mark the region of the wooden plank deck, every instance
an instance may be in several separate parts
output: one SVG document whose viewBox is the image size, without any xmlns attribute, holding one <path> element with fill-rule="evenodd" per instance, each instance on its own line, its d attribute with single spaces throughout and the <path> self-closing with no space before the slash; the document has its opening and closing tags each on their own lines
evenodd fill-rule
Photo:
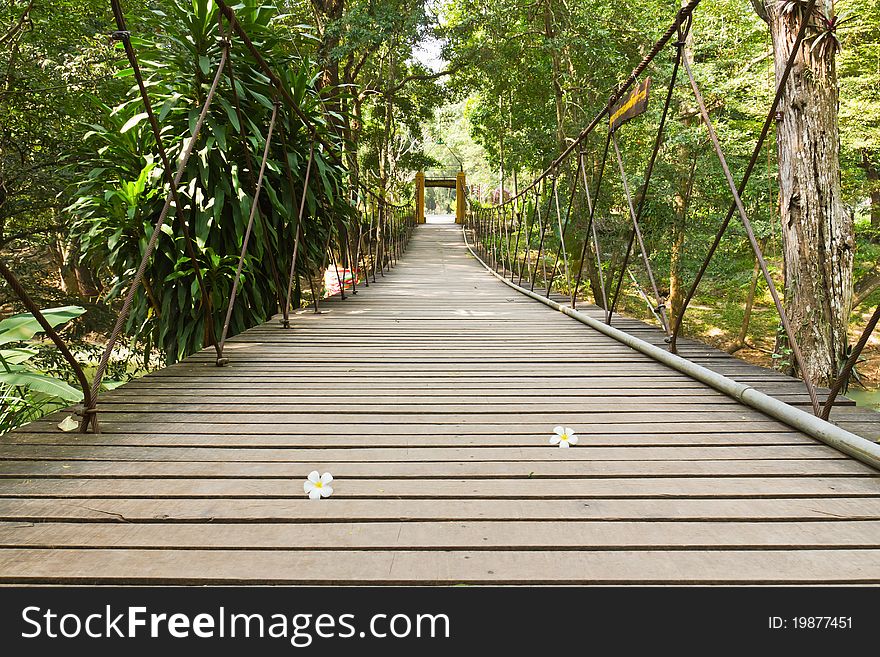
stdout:
<svg viewBox="0 0 880 657">
<path fill-rule="evenodd" d="M 57 415 L 0 438 L 0 583 L 318 583 L 322 584 L 601 583 L 880 583 L 880 480 L 876 471 L 508 289 L 486 273 L 466 252 L 457 226 L 419 227 L 406 256 L 391 274 L 347 301 L 325 303 L 320 314 L 300 312 L 287 332 L 274 321 L 237 336 L 229 345 L 231 365 L 216 369 L 209 351 L 122 387 L 102 399 L 102 435 L 60 433 Z M 336 494 L 317 503 L 304 498 L 301 483 L 312 469 L 334 473 Z M 746 374 L 787 401 L 804 403 L 799 384 L 764 370 Z M 557 423 L 577 428 L 582 442 L 568 451 L 549 446 L 549 434 Z M 720 369 L 736 367 L 719 357 Z"/>
</svg>

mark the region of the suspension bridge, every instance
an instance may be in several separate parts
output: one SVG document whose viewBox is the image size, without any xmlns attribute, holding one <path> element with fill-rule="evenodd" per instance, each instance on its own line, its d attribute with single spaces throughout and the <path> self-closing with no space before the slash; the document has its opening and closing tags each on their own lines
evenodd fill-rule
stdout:
<svg viewBox="0 0 880 657">
<path fill-rule="evenodd" d="M 777 111 L 790 62 L 741 183 L 734 182 L 691 67 L 680 51 L 698 0 L 692 0 L 578 139 L 529 186 L 492 207 L 467 206 L 464 172 L 443 179 L 417 178 L 415 204 L 396 206 L 370 192 L 362 196 L 354 229 L 328 233 L 318 269 L 337 272 L 339 295 L 293 310 L 290 291 L 306 257 L 298 253 L 315 150 L 335 148 L 315 137 L 306 170 L 288 261 L 274 262 L 279 313 L 268 322 L 229 337 L 228 329 L 257 211 L 277 117 L 296 103 L 270 68 L 264 72 L 277 91 L 223 329 L 210 348 L 111 391 L 101 392 L 101 378 L 165 221 L 175 207 L 184 170 L 226 67 L 232 37 L 242 41 L 257 62 L 266 63 L 223 1 L 223 55 L 174 178 L 118 3 L 113 3 L 119 30 L 164 162 L 169 192 L 105 353 L 91 381 L 4 263 L 0 273 L 75 369 L 84 394 L 79 431 L 59 431 L 59 413 L 31 423 L 0 439 L 0 583 L 108 584 L 880 584 L 880 415 L 858 410 L 839 394 L 875 324 L 869 324 L 831 391 L 751 364 L 679 335 L 658 291 L 640 225 L 676 79 L 683 68 L 730 189 L 732 206 L 685 302 L 685 310 L 733 216 L 741 220 L 799 366 L 801 357 L 741 198 Z M 577 298 L 583 264 L 593 257 L 601 273 L 603 252 L 594 223 L 607 159 L 616 158 L 632 229 L 625 257 L 600 309 Z M 638 82 L 655 57 L 673 47 L 674 71 L 640 193 L 631 194 L 616 130 L 637 113 L 650 85 Z M 641 254 L 656 326 L 614 314 L 627 262 Z M 456 224 L 422 224 L 425 187 L 438 184 L 456 188 Z M 303 496 L 303 482 L 313 470 L 333 474 L 335 493 L 317 503 Z M 600 171 L 588 179 L 582 146 L 607 123 Z M 589 217 L 581 244 L 572 251 L 565 245 L 573 206 L 579 203 Z M 555 426 L 573 427 L 581 441 L 567 450 L 548 443 Z M 339 269 L 354 272 L 349 290 Z"/>
<path fill-rule="evenodd" d="M 52 416 L 5 437 L 0 449 L 0 581 L 11 583 L 298 583 L 398 584 L 517 583 L 877 583 L 880 570 L 880 483 L 876 470 L 511 289 L 491 276 L 467 250 L 459 225 L 420 225 L 400 263 L 370 288 L 291 315 L 291 330 L 280 329 L 280 317 L 229 340 L 230 364 L 219 369 L 210 350 L 105 394 L 101 403 L 101 434 L 60 433 Z M 680 347 L 688 356 L 795 404 L 810 404 L 801 382 L 735 360 L 695 342 Z M 311 470 L 333 473 L 335 494 L 317 503 L 304 497 L 301 484 Z M 568 450 L 548 444 L 554 424 L 576 428 L 581 442 Z M 633 320 L 620 320 L 626 329 L 662 344 L 662 332 Z"/>
</svg>

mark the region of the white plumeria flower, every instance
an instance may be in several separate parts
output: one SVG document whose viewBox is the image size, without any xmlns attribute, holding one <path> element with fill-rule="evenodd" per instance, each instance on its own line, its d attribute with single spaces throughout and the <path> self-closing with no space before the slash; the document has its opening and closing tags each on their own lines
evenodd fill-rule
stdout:
<svg viewBox="0 0 880 657">
<path fill-rule="evenodd" d="M 334 479 L 329 472 L 322 475 L 317 471 L 312 471 L 308 476 L 304 484 L 304 491 L 310 499 L 315 500 L 333 495 L 333 489 L 330 485 Z"/>
<path fill-rule="evenodd" d="M 550 439 L 550 444 L 557 445 L 561 448 L 567 448 L 578 443 L 578 438 L 573 428 L 568 427 L 558 426 L 554 428 L 554 434 Z"/>
</svg>

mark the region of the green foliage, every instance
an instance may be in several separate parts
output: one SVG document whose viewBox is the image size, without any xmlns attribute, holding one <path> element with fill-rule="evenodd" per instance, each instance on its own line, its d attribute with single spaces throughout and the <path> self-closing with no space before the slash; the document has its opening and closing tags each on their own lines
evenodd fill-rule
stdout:
<svg viewBox="0 0 880 657">
<path fill-rule="evenodd" d="M 83 394 L 64 380 L 38 369 L 34 362 L 39 353 L 32 339 L 44 330 L 33 316 L 27 313 L 12 316 L 0 321 L 0 345 L 5 346 L 0 351 L 0 433 L 37 418 L 49 411 L 66 406 L 71 403 L 82 401 Z M 53 328 L 61 327 L 85 312 L 84 307 L 68 306 L 41 311 L 45 318 Z"/>
<path fill-rule="evenodd" d="M 436 25 L 426 0 L 350 0 L 346 2 L 313 2 L 318 36 L 314 56 L 321 69 L 321 78 L 329 109 L 338 116 L 338 131 L 346 140 L 346 157 L 351 173 L 352 189 L 362 183 L 398 198 L 403 195 L 415 172 L 437 162 L 425 153 L 424 128 L 447 96 L 440 81 L 451 71 L 433 71 L 415 56 L 420 44 L 433 35 Z"/>
<path fill-rule="evenodd" d="M 74 149 L 79 138 L 76 124 L 91 111 L 85 94 L 99 86 L 113 87 L 107 80 L 111 69 L 103 16 L 109 5 L 103 0 L 41 0 L 30 5 L 25 0 L 0 3 L 0 34 L 4 39 L 0 46 L 0 247 L 17 240 L 33 241 L 35 237 L 66 231 L 66 225 L 60 211 L 64 203 L 60 196 L 69 180 L 58 167 L 59 161 Z"/>
<path fill-rule="evenodd" d="M 840 121 L 842 144 L 842 181 L 857 215 L 874 216 L 874 231 L 880 227 L 880 179 L 880 0 L 844 0 L 838 3 L 838 10 L 849 22 L 839 31 L 841 50 L 838 60 L 841 102 L 840 109 Z M 874 208 L 869 200 L 871 192 L 875 194 Z"/>
<path fill-rule="evenodd" d="M 137 295 L 126 329 L 150 349 L 158 347 L 169 364 L 207 345 L 208 321 L 219 336 L 254 195 L 256 179 L 275 97 L 274 89 L 242 42 L 234 38 L 231 57 L 236 87 L 225 74 L 178 191 L 183 207 L 164 226 L 144 279 L 145 294 Z M 109 299 L 123 293 L 140 261 L 167 193 L 166 175 L 136 86 L 131 88 L 123 101 L 112 109 L 96 100 L 100 121 L 88 127 L 78 168 L 83 173 L 69 211 L 76 217 L 73 233 L 79 240 L 84 259 L 101 261 L 110 280 Z M 129 19 L 135 46 L 173 167 L 188 141 L 221 57 L 216 6 L 207 0 L 174 0 L 145 16 Z M 277 120 L 252 237 L 232 316 L 230 336 L 267 319 L 277 311 L 278 294 L 286 292 L 286 279 L 277 287 L 272 267 L 286 272 L 292 252 L 299 204 L 311 139 L 300 118 L 282 104 Z M 236 7 L 239 21 L 306 116 L 326 139 L 330 132 L 308 62 L 297 55 L 288 31 L 278 27 L 279 11 L 271 5 L 249 1 Z M 299 260 L 300 274 L 320 267 L 328 231 L 342 230 L 353 214 L 344 189 L 344 171 L 331 155 L 316 147 Z M 184 221 L 190 231 L 209 299 L 202 299 L 185 238 Z M 293 175 L 293 187 L 288 183 L 285 158 Z M 121 69 L 119 76 L 131 76 L 129 69 Z"/>
<path fill-rule="evenodd" d="M 504 132 L 504 157 L 507 169 L 538 171 L 547 166 L 569 139 L 579 133 L 585 122 L 608 97 L 609 91 L 642 55 L 640 48 L 654 39 L 662 25 L 656 19 L 669 13 L 664 2 L 612 3 L 595 0 L 575 3 L 552 0 L 525 2 L 521 0 L 451 0 L 442 6 L 443 36 L 448 40 L 443 54 L 454 64 L 467 64 L 453 81 L 453 89 L 461 94 L 473 94 L 475 101 L 469 112 L 475 138 L 486 149 L 493 164 L 497 166 L 502 148 L 497 135 Z"/>
</svg>

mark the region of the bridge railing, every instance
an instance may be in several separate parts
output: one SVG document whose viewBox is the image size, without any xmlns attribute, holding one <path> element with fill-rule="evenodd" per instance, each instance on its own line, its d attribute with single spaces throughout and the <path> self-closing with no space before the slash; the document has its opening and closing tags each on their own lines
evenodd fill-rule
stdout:
<svg viewBox="0 0 880 657">
<path fill-rule="evenodd" d="M 684 50 L 699 0 L 691 0 L 677 15 L 674 21 L 584 130 L 534 181 L 511 199 L 491 207 L 472 207 L 465 225 L 483 259 L 511 281 L 549 298 L 554 289 L 570 298 L 571 308 L 576 308 L 585 269 L 599 282 L 594 288 L 594 302 L 605 311 L 605 323 L 612 325 L 625 279 L 629 278 L 665 335 L 669 351 L 676 353 L 683 318 L 735 214 L 739 218 L 779 317 L 782 333 L 791 351 L 794 366 L 801 372 L 814 414 L 827 419 L 839 391 L 847 384 L 858 358 L 880 318 L 880 307 L 876 310 L 824 400 L 820 401 L 815 383 L 806 374 L 804 358 L 744 204 L 743 196 L 772 126 L 797 54 L 806 39 L 809 21 L 803 20 L 741 181 L 735 182 L 699 85 Z M 670 108 L 680 77 L 696 103 L 712 152 L 722 168 L 731 204 L 675 317 L 670 317 L 650 260 L 642 224 L 651 190 L 652 175 L 662 146 Z M 619 128 L 637 113 L 646 84 L 636 84 L 656 59 L 670 50 L 673 65 L 656 134 L 640 188 L 632 190 L 619 144 Z M 625 249 L 608 263 L 597 227 L 601 220 L 599 209 L 603 186 L 612 175 L 617 175 L 630 227 L 624 238 Z M 587 222 L 581 243 L 572 244 L 573 215 Z M 635 255 L 639 255 L 640 282 L 628 266 Z M 815 0 L 808 0 L 804 13 L 808 17 L 814 10 Z M 687 193 L 693 192 L 696 171 L 692 168 Z M 595 147 L 590 158 L 590 143 Z"/>
<path fill-rule="evenodd" d="M 173 223 L 181 230 L 186 254 L 191 264 L 200 296 L 200 308 L 204 317 L 208 344 L 215 349 L 217 367 L 231 362 L 224 349 L 230 330 L 236 298 L 246 281 L 243 272 L 254 233 L 261 233 L 270 263 L 282 328 L 289 328 L 295 283 L 302 277 L 307 278 L 316 311 L 320 294 L 312 274 L 332 269 L 338 282 L 340 299 L 345 300 L 346 286 L 356 295 L 359 273 L 365 285 L 391 269 L 404 252 L 415 224 L 415 203 L 395 204 L 363 187 L 356 198 L 351 203 L 351 216 L 344 218 L 331 217 L 327 225 L 317 225 L 307 210 L 307 194 L 316 183 L 317 152 L 339 160 L 340 147 L 324 138 L 296 102 L 280 76 L 274 72 L 237 19 L 234 9 L 222 0 L 217 0 L 221 55 L 198 116 L 173 172 L 163 139 L 163 134 L 149 95 L 119 0 L 110 0 L 118 30 L 112 36 L 121 41 L 134 76 L 164 170 L 167 194 L 137 269 L 131 278 L 114 326 L 91 380 L 64 340 L 47 319 L 6 263 L 0 260 L 0 275 L 64 357 L 83 392 L 83 403 L 73 411 L 80 416 L 79 430 L 99 432 L 98 402 L 107 365 L 122 334 L 133 305 L 144 284 L 145 274 L 164 228 L 168 229 L 170 219 L 186 208 L 182 183 L 187 166 L 201 135 L 221 81 L 227 77 L 240 124 L 244 124 L 231 63 L 233 41 L 251 55 L 270 82 L 276 96 L 263 140 L 264 146 L 250 201 L 250 209 L 230 293 L 225 309 L 213 308 L 208 282 L 200 267 L 197 246 L 185 219 Z M 284 228 L 289 237 L 284 253 L 274 252 L 266 238 L 267 226 L 255 231 L 255 223 L 264 221 L 260 203 L 272 143 L 283 150 L 282 163 L 291 198 L 299 199 L 297 213 Z M 287 152 L 288 146 L 282 115 L 289 114 L 298 118 L 310 137 L 311 145 L 301 185 L 297 185 Z M 322 251 L 316 255 L 304 249 L 306 231 L 326 232 Z M 247 169 L 253 174 L 252 154 L 246 149 Z M 222 309 L 222 330 L 215 330 Z"/>
<path fill-rule="evenodd" d="M 357 204 L 361 221 L 359 222 L 356 252 L 355 263 L 361 263 L 364 271 L 365 281 L 368 285 L 368 276 L 372 276 L 373 282 L 377 281 L 377 272 L 382 276 L 393 267 L 405 251 L 413 231 L 417 224 L 415 200 L 400 204 L 395 204 L 368 188 L 362 186 Z"/>
</svg>

